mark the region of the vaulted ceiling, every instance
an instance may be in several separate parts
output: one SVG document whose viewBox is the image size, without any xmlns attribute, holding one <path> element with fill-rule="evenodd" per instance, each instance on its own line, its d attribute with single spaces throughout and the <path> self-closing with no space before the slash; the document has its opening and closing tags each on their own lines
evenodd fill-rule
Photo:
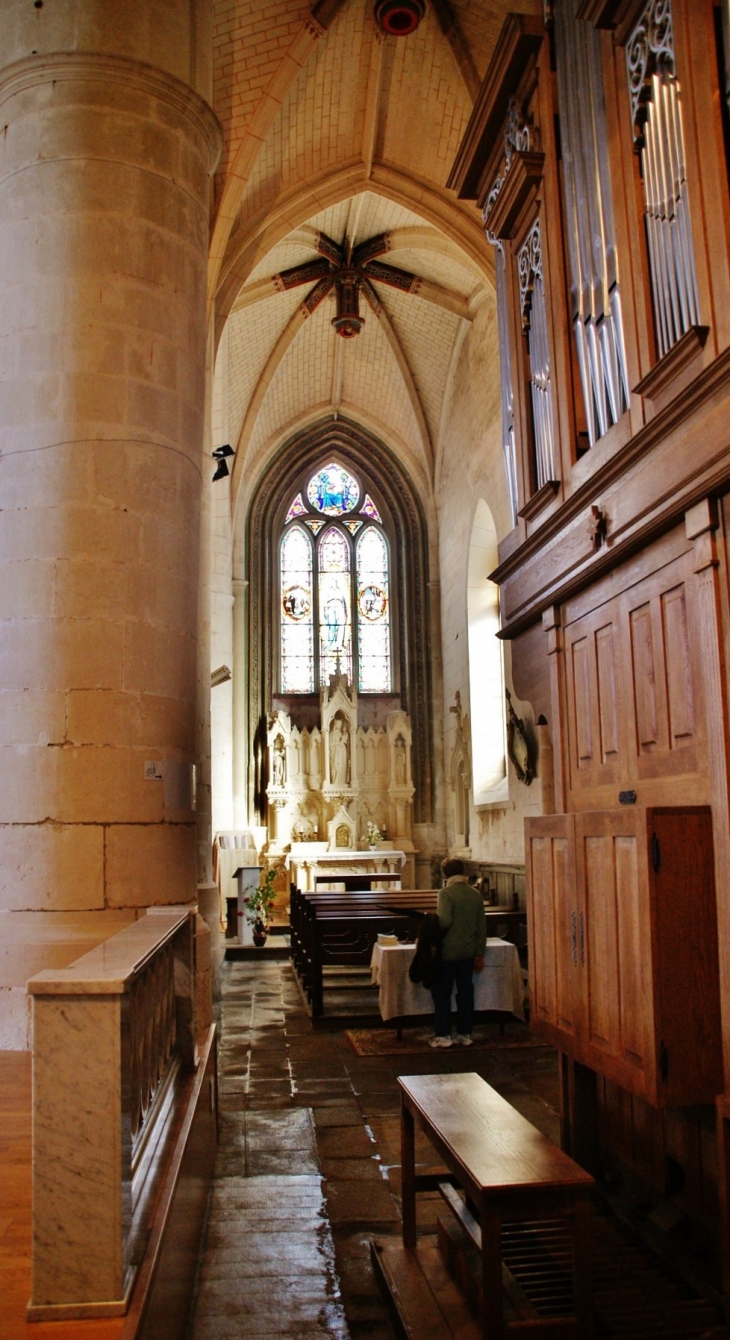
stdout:
<svg viewBox="0 0 730 1340">
<path fill-rule="evenodd" d="M 282 440 L 320 417 L 341 415 L 364 423 L 411 461 L 416 474 L 432 483 L 450 381 L 462 341 L 484 300 L 492 301 L 492 261 L 475 206 L 458 201 L 445 185 L 509 4 L 490 0 L 429 0 L 420 26 L 410 37 L 383 37 L 374 22 L 372 0 L 321 0 L 314 7 L 292 0 L 216 0 L 214 36 L 214 105 L 227 137 L 217 179 L 209 295 L 218 337 L 218 427 L 237 450 L 233 497 L 258 475 Z M 379 260 L 409 277 L 397 287 L 377 273 L 360 300 L 362 333 L 345 340 L 332 328 L 336 288 L 317 303 L 317 274 L 324 270 L 322 235 L 338 244 L 346 256 L 363 243 L 378 237 Z M 320 260 L 311 282 L 290 288 L 287 270 Z"/>
</svg>

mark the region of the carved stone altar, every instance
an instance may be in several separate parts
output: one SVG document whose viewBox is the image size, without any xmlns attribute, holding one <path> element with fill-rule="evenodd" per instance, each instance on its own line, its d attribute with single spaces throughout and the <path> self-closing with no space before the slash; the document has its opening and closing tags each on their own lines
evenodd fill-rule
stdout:
<svg viewBox="0 0 730 1340">
<path fill-rule="evenodd" d="M 300 731 L 291 721 L 289 714 L 281 710 L 269 716 L 267 740 L 269 771 L 269 856 L 283 855 L 310 845 L 321 858 L 328 852 L 378 855 L 394 857 L 393 848 L 405 854 L 404 882 L 412 887 L 415 879 L 412 833 L 412 803 L 414 792 L 411 767 L 412 734 L 409 716 L 403 711 L 388 712 L 385 728 L 358 726 L 357 691 L 349 686 L 346 675 L 334 675 L 320 693 L 320 725 Z M 384 844 L 370 841 L 369 823 L 376 827 Z M 375 861 L 377 867 L 384 871 L 389 865 Z"/>
</svg>

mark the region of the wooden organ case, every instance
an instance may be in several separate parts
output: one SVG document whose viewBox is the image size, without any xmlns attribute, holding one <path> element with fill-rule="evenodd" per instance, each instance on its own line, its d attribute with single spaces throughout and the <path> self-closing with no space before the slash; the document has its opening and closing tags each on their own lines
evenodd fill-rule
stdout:
<svg viewBox="0 0 730 1340">
<path fill-rule="evenodd" d="M 643 807 L 630 806 L 609 810 L 547 816 L 526 820 L 529 936 L 534 949 L 531 970 L 531 1018 L 534 1032 L 566 1054 L 657 1107 L 711 1103 L 722 1088 L 722 1064 L 717 933 L 711 810 L 705 806 Z"/>
</svg>

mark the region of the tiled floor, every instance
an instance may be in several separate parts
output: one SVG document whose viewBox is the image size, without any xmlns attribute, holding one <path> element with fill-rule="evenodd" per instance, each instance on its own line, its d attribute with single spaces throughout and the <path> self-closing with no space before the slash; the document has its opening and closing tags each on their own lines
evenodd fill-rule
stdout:
<svg viewBox="0 0 730 1340">
<path fill-rule="evenodd" d="M 552 1052 L 539 1048 L 502 1054 L 455 1049 L 422 1055 L 358 1058 L 343 1032 L 314 1032 L 287 963 L 241 962 L 225 964 L 219 1054 L 221 1138 L 191 1340 L 245 1340 L 249 1337 L 350 1337 L 354 1340 L 394 1340 L 395 1335 L 369 1264 L 370 1236 L 399 1231 L 400 1146 L 398 1074 L 477 1069 L 547 1134 L 557 1136 L 555 1062 Z M 424 1140 L 418 1150 L 424 1164 L 435 1161 L 431 1147 Z M 521 1077 L 520 1068 L 537 1077 L 530 1090 Z M 428 1207 L 420 1222 L 428 1224 Z"/>
<path fill-rule="evenodd" d="M 516 1022 L 507 1028 L 520 1047 L 500 1046 L 495 1025 L 485 1026 L 496 1046 L 371 1057 L 357 1056 L 343 1031 L 313 1031 L 287 962 L 255 961 L 224 964 L 219 1058 L 221 1139 L 190 1340 L 313 1339 L 396 1340 L 370 1266 L 370 1237 L 399 1232 L 400 1142 L 398 1074 L 477 1071 L 550 1138 L 558 1140 L 556 1055 L 549 1048 L 530 1045 L 527 1027 Z M 720 1312 L 649 1251 L 598 1203 L 594 1239 L 595 1336 L 640 1340 L 665 1336 L 727 1340 Z M 419 1196 L 419 1231 L 434 1231 L 437 1212 L 443 1217 L 441 1198 Z M 424 1171 L 435 1165 L 434 1150 L 417 1134 L 416 1156 Z"/>
</svg>

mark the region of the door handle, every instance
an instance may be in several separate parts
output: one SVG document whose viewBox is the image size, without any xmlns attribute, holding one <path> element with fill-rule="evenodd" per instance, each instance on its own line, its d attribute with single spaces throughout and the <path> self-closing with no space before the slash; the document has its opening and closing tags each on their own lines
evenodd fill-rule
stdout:
<svg viewBox="0 0 730 1340">
<path fill-rule="evenodd" d="M 575 910 L 571 913 L 571 931 L 572 951 L 573 965 L 577 966 L 578 961 L 577 952 L 577 918 Z"/>
<path fill-rule="evenodd" d="M 581 910 L 579 919 L 580 933 L 580 957 L 581 967 L 585 966 L 585 951 L 584 914 Z"/>
</svg>

